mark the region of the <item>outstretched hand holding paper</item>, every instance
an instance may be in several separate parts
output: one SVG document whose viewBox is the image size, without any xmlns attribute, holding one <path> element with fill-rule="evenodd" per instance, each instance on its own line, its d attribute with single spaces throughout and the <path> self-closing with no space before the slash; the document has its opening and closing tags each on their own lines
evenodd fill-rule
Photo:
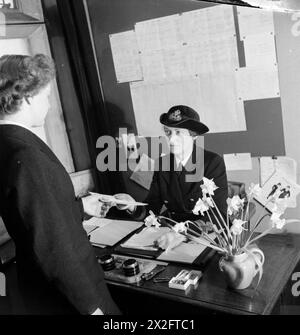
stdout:
<svg viewBox="0 0 300 335">
<path fill-rule="evenodd" d="M 91 192 L 88 193 L 93 194 L 91 195 L 95 194 L 99 195 L 99 200 L 103 202 L 112 203 L 115 205 L 135 206 L 145 206 L 148 204 L 140 202 L 136 202 L 133 198 L 128 195 L 126 193 L 126 195 L 126 196 L 130 197 L 130 201 L 128 197 L 126 200 L 124 197 L 120 197 L 124 195 L 125 195 L 125 194 L 117 194 L 113 196 L 111 195 L 100 194 Z"/>
</svg>

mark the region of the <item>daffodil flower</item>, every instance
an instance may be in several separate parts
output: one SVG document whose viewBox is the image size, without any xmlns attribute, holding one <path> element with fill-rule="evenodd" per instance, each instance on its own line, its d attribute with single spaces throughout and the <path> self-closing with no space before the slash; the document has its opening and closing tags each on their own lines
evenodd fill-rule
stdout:
<svg viewBox="0 0 300 335">
<path fill-rule="evenodd" d="M 199 214 L 200 211 L 201 215 L 204 215 L 204 211 L 205 212 L 209 210 L 209 206 L 205 203 L 204 202 L 201 198 L 199 198 L 192 212 L 196 215 L 200 215 Z"/>
<path fill-rule="evenodd" d="M 213 207 L 212 208 L 214 207 L 213 199 L 212 201 L 211 197 L 207 197 L 206 195 L 207 194 L 203 195 L 203 199 L 202 199 L 204 203 L 205 204 L 209 207 Z"/>
<path fill-rule="evenodd" d="M 285 211 L 288 205 L 288 201 L 285 197 L 285 199 L 276 198 L 273 204 L 272 210 L 271 208 L 272 213 L 277 213 L 283 214 Z"/>
<path fill-rule="evenodd" d="M 249 194 L 250 196 L 254 196 L 258 197 L 260 196 L 262 192 L 262 188 L 258 185 L 260 184 L 256 184 L 252 183 L 251 184 L 249 188 Z"/>
<path fill-rule="evenodd" d="M 150 215 L 147 217 L 146 217 L 144 221 L 146 226 L 148 227 L 155 226 L 153 227 L 158 228 L 160 227 L 160 223 L 158 222 L 157 218 L 152 211 L 149 211 Z"/>
<path fill-rule="evenodd" d="M 202 191 L 203 195 L 209 194 L 210 195 L 214 195 L 214 191 L 218 188 L 212 178 L 211 180 L 205 177 L 203 177 L 203 184 L 201 186 Z"/>
<path fill-rule="evenodd" d="M 272 223 L 272 226 L 273 228 L 282 229 L 286 223 L 286 220 L 285 219 L 281 219 L 280 216 L 284 213 L 275 213 L 277 212 L 273 213 L 270 219 Z"/>
<path fill-rule="evenodd" d="M 240 219 L 235 219 L 233 222 L 232 226 L 231 226 L 230 230 L 233 235 L 239 235 L 241 234 L 243 230 L 247 230 L 243 227 L 243 225 L 248 222 L 247 221 L 239 220 Z"/>
<path fill-rule="evenodd" d="M 173 225 L 173 230 L 177 233 L 187 233 L 187 223 L 185 222 L 179 222 L 181 223 L 177 223 L 174 227 Z"/>
<path fill-rule="evenodd" d="M 238 211 L 243 207 L 245 199 L 241 199 L 238 195 L 236 195 L 232 197 L 227 199 L 228 210 L 227 210 L 229 215 L 232 215 L 233 213 Z"/>
</svg>

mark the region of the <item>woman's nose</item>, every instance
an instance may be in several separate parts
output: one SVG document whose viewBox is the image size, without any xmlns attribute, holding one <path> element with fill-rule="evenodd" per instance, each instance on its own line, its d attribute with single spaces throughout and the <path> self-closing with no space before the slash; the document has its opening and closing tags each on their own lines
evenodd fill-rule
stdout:
<svg viewBox="0 0 300 335">
<path fill-rule="evenodd" d="M 171 145 L 174 144 L 176 144 L 177 140 L 177 136 L 176 135 L 172 135 L 169 137 L 169 141 Z"/>
</svg>

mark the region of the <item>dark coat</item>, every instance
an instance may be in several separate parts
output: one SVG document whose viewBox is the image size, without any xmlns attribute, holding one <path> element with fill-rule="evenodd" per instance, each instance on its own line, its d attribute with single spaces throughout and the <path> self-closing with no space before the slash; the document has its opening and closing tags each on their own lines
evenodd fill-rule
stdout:
<svg viewBox="0 0 300 335">
<path fill-rule="evenodd" d="M 67 172 L 54 154 L 43 141 L 26 129 L 15 125 L 0 125 L 0 213 L 8 231 L 15 243 L 18 274 L 18 287 L 21 298 L 19 314 L 43 314 L 79 312 L 83 314 L 89 314 L 95 311 L 99 306 L 105 314 L 115 314 L 120 313 L 109 293 L 104 280 L 103 272 L 97 261 L 94 251 L 82 226 L 83 211 L 82 202 L 76 199 L 72 182 Z"/>
<path fill-rule="evenodd" d="M 165 155 L 159 159 L 159 167 L 155 171 L 149 193 L 144 202 L 149 203 L 148 209 L 153 211 L 158 216 L 164 204 L 167 210 L 165 214 L 178 221 L 193 220 L 201 219 L 208 222 L 208 217 L 199 215 L 198 217 L 191 212 L 200 196 L 202 199 L 202 190 L 200 185 L 203 184 L 202 177 L 212 179 L 218 187 L 213 198 L 222 214 L 226 216 L 227 205 L 226 200 L 228 196 L 228 189 L 226 171 L 224 161 L 220 156 L 215 153 L 194 146 L 193 153 L 185 166 L 178 172 L 176 166 L 174 154 Z M 197 170 L 200 177 L 195 182 L 188 182 L 186 179 L 187 175 L 191 175 L 196 173 Z M 170 168 L 166 170 L 169 161 Z M 198 157 L 196 154 L 198 149 Z"/>
</svg>

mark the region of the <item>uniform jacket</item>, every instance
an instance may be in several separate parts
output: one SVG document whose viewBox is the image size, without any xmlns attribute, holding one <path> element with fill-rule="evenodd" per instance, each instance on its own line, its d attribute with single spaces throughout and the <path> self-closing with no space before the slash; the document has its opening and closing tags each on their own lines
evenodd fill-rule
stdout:
<svg viewBox="0 0 300 335">
<path fill-rule="evenodd" d="M 105 284 L 102 270 L 97 261 L 94 251 L 82 226 L 83 211 L 82 202 L 76 199 L 72 183 L 68 174 L 57 158 L 44 142 L 28 130 L 16 125 L 0 125 L 0 213 L 8 231 L 15 243 L 18 275 L 18 287 L 22 301 L 18 305 L 25 307 L 18 313 L 23 314 L 44 314 L 78 312 L 85 314 L 93 313 L 99 306 L 105 314 L 118 314 L 119 310 L 113 301 Z"/>
<path fill-rule="evenodd" d="M 170 154 L 159 158 L 159 166 L 154 174 L 150 190 L 145 202 L 149 204 L 148 209 L 153 211 L 157 216 L 164 206 L 166 210 L 165 214 L 174 219 L 180 221 L 201 219 L 205 221 L 209 221 L 207 217 L 193 215 L 192 211 L 199 197 L 202 197 L 202 190 L 200 186 L 203 183 L 202 178 L 203 176 L 209 179 L 213 179 L 218 188 L 215 192 L 213 198 L 222 214 L 226 215 L 227 206 L 226 201 L 228 194 L 228 189 L 226 171 L 224 161 L 220 156 L 215 153 L 194 146 L 193 153 L 188 161 L 181 171 L 177 171 L 174 154 Z M 195 174 L 197 169 L 201 176 L 197 181 L 189 183 L 186 179 L 187 175 Z M 170 168 L 167 172 L 161 168 L 166 165 L 170 162 Z M 195 154 L 198 149 L 198 156 Z M 197 168 L 193 164 L 197 164 Z"/>
</svg>

